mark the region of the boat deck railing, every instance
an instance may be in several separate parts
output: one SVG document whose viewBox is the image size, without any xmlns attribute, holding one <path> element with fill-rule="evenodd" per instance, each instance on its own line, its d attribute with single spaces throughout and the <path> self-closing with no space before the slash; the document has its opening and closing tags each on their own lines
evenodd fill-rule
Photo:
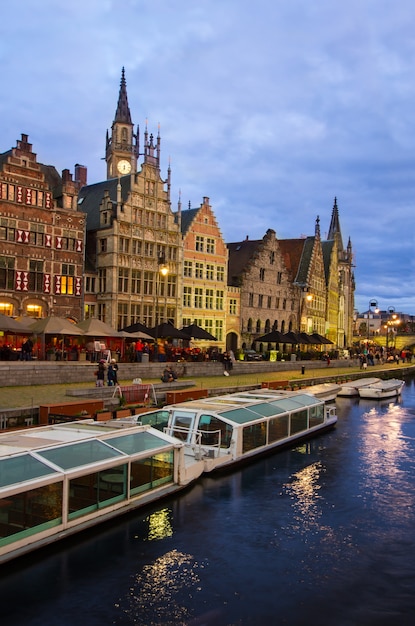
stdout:
<svg viewBox="0 0 415 626">
<path fill-rule="evenodd" d="M 165 433 L 182 441 L 191 446 L 196 459 L 205 456 L 218 457 L 221 447 L 221 436 L 222 434 L 220 429 L 213 431 L 203 431 L 196 429 L 190 429 L 185 427 L 175 426 L 169 426 L 164 429 Z"/>
</svg>

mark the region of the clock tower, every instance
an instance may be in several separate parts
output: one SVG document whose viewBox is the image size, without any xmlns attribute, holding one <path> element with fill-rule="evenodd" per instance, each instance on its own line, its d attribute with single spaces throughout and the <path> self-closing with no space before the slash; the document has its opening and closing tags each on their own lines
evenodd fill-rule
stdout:
<svg viewBox="0 0 415 626">
<path fill-rule="evenodd" d="M 131 172 L 134 173 L 137 171 L 138 147 L 137 134 L 135 134 L 128 103 L 125 74 L 124 67 L 122 71 L 117 109 L 111 129 L 111 137 L 107 131 L 106 138 L 106 153 L 105 158 L 107 165 L 107 179 L 117 178 L 120 175 L 125 175 Z"/>
</svg>

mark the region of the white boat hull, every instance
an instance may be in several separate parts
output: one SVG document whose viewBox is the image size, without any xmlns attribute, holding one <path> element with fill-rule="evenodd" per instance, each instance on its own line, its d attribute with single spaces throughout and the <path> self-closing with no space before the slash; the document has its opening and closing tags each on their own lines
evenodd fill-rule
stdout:
<svg viewBox="0 0 415 626">
<path fill-rule="evenodd" d="M 386 380 L 367 387 L 364 387 L 359 390 L 359 394 L 360 398 L 369 399 L 385 399 L 389 398 L 398 397 L 402 392 L 404 385 L 404 381 L 398 380 Z"/>
<path fill-rule="evenodd" d="M 344 397 L 351 397 L 359 395 L 359 389 L 382 381 L 378 378 L 363 378 L 347 382 L 342 384 L 337 396 Z"/>
</svg>

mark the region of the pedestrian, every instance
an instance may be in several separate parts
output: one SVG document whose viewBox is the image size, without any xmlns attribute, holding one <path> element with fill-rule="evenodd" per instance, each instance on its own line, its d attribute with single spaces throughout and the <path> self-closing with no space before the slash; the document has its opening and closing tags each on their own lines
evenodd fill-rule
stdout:
<svg viewBox="0 0 415 626">
<path fill-rule="evenodd" d="M 102 387 L 104 386 L 105 374 L 105 362 L 102 358 L 98 363 L 98 367 L 95 372 L 96 378 L 96 387 Z"/>
<path fill-rule="evenodd" d="M 108 386 L 114 386 L 118 385 L 118 364 L 117 364 L 115 359 L 111 359 L 111 361 L 108 367 L 107 374 L 107 378 Z"/>
<path fill-rule="evenodd" d="M 224 374 L 225 376 L 229 376 L 233 366 L 231 356 L 229 352 L 225 351 L 222 356 L 222 360 L 224 367 Z"/>
</svg>

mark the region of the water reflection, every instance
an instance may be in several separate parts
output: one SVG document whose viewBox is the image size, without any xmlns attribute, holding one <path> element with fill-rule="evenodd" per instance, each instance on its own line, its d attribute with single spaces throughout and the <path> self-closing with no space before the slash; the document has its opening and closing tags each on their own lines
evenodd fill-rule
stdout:
<svg viewBox="0 0 415 626">
<path fill-rule="evenodd" d="M 321 515 L 321 509 L 318 503 L 320 486 L 319 482 L 321 474 L 324 470 L 321 462 L 319 461 L 305 467 L 293 475 L 292 482 L 284 486 L 286 493 L 294 500 L 293 504 L 296 510 L 295 518 L 298 523 L 298 529 L 307 530 L 314 524 Z"/>
<path fill-rule="evenodd" d="M 173 535 L 173 529 L 171 519 L 172 513 L 170 509 L 164 508 L 149 515 L 145 520 L 148 524 L 148 536 L 143 538 L 136 536 L 136 538 L 149 541 L 160 540 Z"/>
<path fill-rule="evenodd" d="M 121 599 L 117 607 L 121 611 L 123 618 L 128 617 L 131 623 L 148 626 L 167 626 L 171 624 L 185 624 L 190 617 L 189 611 L 185 603 L 200 590 L 199 566 L 191 555 L 175 550 L 171 550 L 158 558 L 151 564 L 145 565 L 134 577 L 126 597 Z M 114 623 L 126 623 L 117 621 Z"/>
</svg>

